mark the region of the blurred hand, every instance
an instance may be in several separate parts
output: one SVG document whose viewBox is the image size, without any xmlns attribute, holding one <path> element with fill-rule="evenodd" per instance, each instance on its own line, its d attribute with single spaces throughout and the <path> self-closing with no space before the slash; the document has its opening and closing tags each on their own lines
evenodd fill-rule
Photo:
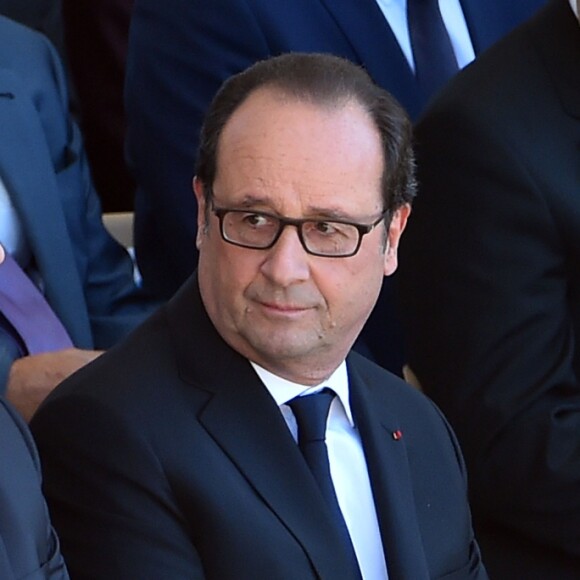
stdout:
<svg viewBox="0 0 580 580">
<path fill-rule="evenodd" d="M 38 407 L 55 386 L 79 369 L 99 356 L 104 351 L 85 350 L 72 348 L 64 350 L 22 357 L 13 363 L 9 374 L 6 397 L 16 408 L 28 423 Z"/>
</svg>

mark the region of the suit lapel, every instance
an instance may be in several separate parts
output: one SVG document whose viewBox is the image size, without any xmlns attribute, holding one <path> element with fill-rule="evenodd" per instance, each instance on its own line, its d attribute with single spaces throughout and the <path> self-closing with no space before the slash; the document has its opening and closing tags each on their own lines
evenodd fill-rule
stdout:
<svg viewBox="0 0 580 580">
<path fill-rule="evenodd" d="M 74 343 L 80 346 L 92 344 L 89 325 L 85 315 L 86 306 L 69 238 L 52 165 L 44 139 L 44 131 L 38 119 L 38 114 L 17 78 L 8 71 L 0 70 L 0 126 L 4 135 L 0 142 L 0 174 L 20 217 L 44 284 L 47 299 L 69 332 Z"/>
<path fill-rule="evenodd" d="M 377 84 L 391 92 L 405 107 L 412 118 L 419 113 L 423 104 L 417 83 L 397 40 L 375 0 L 358 0 L 354 2 L 346 2 L 342 0 L 320 0 L 340 27 L 358 59 L 358 63 L 363 65 Z"/>
<path fill-rule="evenodd" d="M 389 413 L 389 402 L 382 389 L 365 383 L 362 377 L 356 372 L 356 365 L 350 357 L 348 362 L 351 403 L 356 424 L 359 429 L 367 462 L 388 568 L 390 580 L 403 580 L 409 578 L 416 580 L 428 579 L 429 575 L 417 518 L 404 436 L 399 438 L 396 434 L 400 427 L 395 417 Z"/>
<path fill-rule="evenodd" d="M 341 542 L 326 511 L 321 494 L 296 445 L 276 404 L 247 361 L 227 345 L 216 332 L 201 304 L 195 275 L 168 306 L 170 324 L 175 334 L 175 344 L 181 379 L 213 394 L 198 418 L 200 422 L 266 504 L 302 546 L 320 578 L 344 578 L 344 571 L 348 566 L 340 551 Z M 191 352 L 197 352 L 194 362 Z"/>
<path fill-rule="evenodd" d="M 340 564 L 340 541 L 335 534 L 335 530 L 323 509 L 323 500 L 277 407 L 269 394 L 261 384 L 257 384 L 253 371 L 240 368 L 234 377 L 230 377 L 228 383 L 222 382 L 221 387 L 199 417 L 200 421 L 262 499 L 303 547 L 320 578 L 341 578 L 349 563 Z"/>
</svg>

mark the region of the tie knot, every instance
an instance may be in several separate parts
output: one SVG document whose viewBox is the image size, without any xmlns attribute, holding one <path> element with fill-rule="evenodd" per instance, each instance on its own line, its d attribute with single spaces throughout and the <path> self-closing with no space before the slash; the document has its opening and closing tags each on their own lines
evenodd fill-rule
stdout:
<svg viewBox="0 0 580 580">
<path fill-rule="evenodd" d="M 325 441 L 326 424 L 330 406 L 335 394 L 332 390 L 326 388 L 315 394 L 297 397 L 288 402 L 296 418 L 298 429 L 299 445 L 315 441 Z"/>
</svg>

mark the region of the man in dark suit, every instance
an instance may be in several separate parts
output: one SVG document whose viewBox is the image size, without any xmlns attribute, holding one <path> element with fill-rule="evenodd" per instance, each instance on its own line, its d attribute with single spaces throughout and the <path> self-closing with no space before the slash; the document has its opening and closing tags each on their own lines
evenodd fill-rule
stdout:
<svg viewBox="0 0 580 580">
<path fill-rule="evenodd" d="M 41 481 L 39 459 L 31 436 L 21 417 L 0 397 L 0 579 L 5 580 L 15 580 L 23 578 L 34 580 L 66 580 L 68 577 L 59 548 L 57 537 L 50 524 L 47 507 L 41 492 Z"/>
<path fill-rule="evenodd" d="M 65 328 L 75 348 L 24 356 L 10 335 L 0 332 L 0 392 L 9 398 L 27 418 L 54 385 L 98 354 L 94 349 L 106 349 L 123 337 L 149 314 L 155 305 L 138 292 L 133 279 L 133 263 L 128 253 L 112 239 L 103 227 L 99 202 L 93 188 L 79 131 L 69 118 L 66 86 L 61 65 L 53 48 L 43 36 L 1 16 L 0 19 L 0 242 L 33 280 L 38 281 L 46 300 Z"/>
<path fill-rule="evenodd" d="M 580 25 L 567 0 L 552 0 L 544 10 L 460 74 L 420 122 L 417 132 L 420 191 L 411 225 L 402 248 L 400 279 L 411 365 L 425 391 L 439 404 L 456 429 L 467 459 L 476 528 L 492 578 L 578 578 L 580 574 L 580 282 Z"/>
<path fill-rule="evenodd" d="M 396 270 L 398 241 L 405 226 L 414 190 L 410 124 L 400 106 L 359 68 L 343 58 L 319 55 L 286 55 L 260 63 L 229 80 L 212 103 L 203 131 L 194 189 L 199 206 L 197 244 L 200 251 L 199 269 L 176 296 L 123 344 L 111 350 L 58 388 L 31 423 L 42 454 L 47 493 L 67 562 L 75 578 L 355 579 L 361 578 L 402 580 L 486 578 L 471 528 L 461 454 L 443 417 L 427 399 L 391 374 L 349 350 L 378 297 L 383 277 Z M 317 420 L 319 430 L 309 439 L 310 419 Z"/>
<path fill-rule="evenodd" d="M 217 0 L 210 2 L 203 0 L 137 0 L 133 14 L 127 69 L 126 98 L 128 121 L 128 156 L 137 184 L 135 203 L 135 242 L 137 259 L 147 290 L 168 299 L 195 268 L 197 261 L 195 246 L 195 203 L 189 188 L 194 168 L 200 125 L 210 102 L 223 80 L 261 59 L 291 51 L 332 53 L 363 65 L 377 83 L 392 93 L 414 118 L 421 111 L 429 95 L 419 85 L 413 72 L 413 55 L 409 46 L 404 2 L 379 2 L 375 0 Z M 446 22 L 460 65 L 486 48 L 543 4 L 546 0 L 463 0 L 442 3 L 452 18 Z M 362 335 L 361 351 L 389 370 L 400 374 L 404 356 L 397 318 L 392 308 L 390 280 L 386 280 L 376 309 Z M 401 49 L 398 36 L 406 48 Z"/>
</svg>

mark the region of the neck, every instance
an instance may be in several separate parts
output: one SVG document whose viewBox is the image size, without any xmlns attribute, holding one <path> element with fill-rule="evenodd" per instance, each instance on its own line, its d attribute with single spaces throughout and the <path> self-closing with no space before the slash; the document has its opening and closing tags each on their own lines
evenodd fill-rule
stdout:
<svg viewBox="0 0 580 580">
<path fill-rule="evenodd" d="M 332 357 L 332 360 L 325 360 L 317 352 L 317 356 L 312 358 L 304 357 L 297 359 L 277 359 L 276 361 L 266 360 L 260 357 L 258 353 L 242 354 L 251 361 L 273 374 L 291 382 L 309 387 L 319 385 L 328 379 L 336 370 L 345 359 L 348 352 L 344 352 L 343 356 L 338 356 Z"/>
</svg>

